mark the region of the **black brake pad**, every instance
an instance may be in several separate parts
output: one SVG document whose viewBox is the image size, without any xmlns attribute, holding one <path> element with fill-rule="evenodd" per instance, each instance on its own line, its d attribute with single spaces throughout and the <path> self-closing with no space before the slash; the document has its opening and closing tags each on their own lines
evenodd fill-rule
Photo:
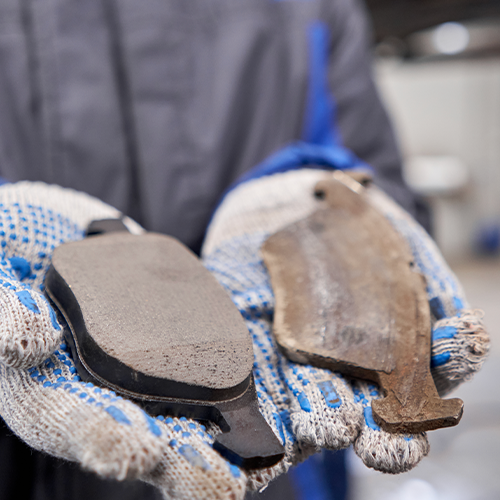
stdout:
<svg viewBox="0 0 500 500">
<path fill-rule="evenodd" d="M 124 232 L 112 232 L 61 245 L 55 251 L 44 283 L 49 297 L 64 320 L 66 337 L 81 379 L 107 387 L 139 404 L 151 415 L 167 414 L 214 421 L 221 429 L 214 446 L 224 457 L 245 468 L 267 467 L 280 460 L 284 453 L 283 448 L 259 411 L 252 373 L 253 355 L 251 337 L 240 314 L 225 291 L 194 254 L 172 237 L 148 232 L 139 236 Z M 102 231 L 95 227 L 88 233 L 97 234 Z"/>
</svg>

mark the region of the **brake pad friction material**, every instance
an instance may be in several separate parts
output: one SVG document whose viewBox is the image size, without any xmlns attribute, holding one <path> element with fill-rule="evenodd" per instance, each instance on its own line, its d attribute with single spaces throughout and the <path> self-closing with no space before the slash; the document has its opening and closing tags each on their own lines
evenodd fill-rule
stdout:
<svg viewBox="0 0 500 500">
<path fill-rule="evenodd" d="M 418 432 L 456 425 L 462 416 L 463 404 L 459 399 L 443 400 L 439 397 L 430 372 L 431 338 L 431 322 L 424 277 L 415 270 L 412 255 L 406 243 L 385 218 L 367 200 L 362 186 L 341 172 L 336 172 L 335 177 L 318 183 L 315 188 L 315 196 L 323 201 L 321 208 L 310 216 L 281 230 L 266 241 L 262 249 L 264 261 L 269 271 L 276 302 L 273 330 L 278 344 L 287 356 L 294 361 L 339 371 L 347 375 L 376 381 L 381 387 L 386 397 L 372 402 L 372 410 L 377 423 L 390 432 Z"/>
<path fill-rule="evenodd" d="M 221 434 L 214 446 L 243 468 L 267 466 L 281 459 L 284 451 L 259 411 L 252 376 L 253 354 L 251 338 L 242 318 L 225 291 L 194 254 L 173 238 L 151 232 L 138 236 L 124 232 L 113 232 L 62 245 L 55 250 L 45 282 L 47 293 L 66 322 L 66 333 L 79 374 L 84 379 L 110 388 L 141 404 L 149 413 L 181 415 L 215 421 L 226 434 Z M 232 417 L 237 414 L 242 423 Z"/>
</svg>

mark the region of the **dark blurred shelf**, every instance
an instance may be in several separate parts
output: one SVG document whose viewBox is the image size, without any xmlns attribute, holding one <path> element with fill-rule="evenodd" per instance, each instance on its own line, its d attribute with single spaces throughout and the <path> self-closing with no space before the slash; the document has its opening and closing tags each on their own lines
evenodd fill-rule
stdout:
<svg viewBox="0 0 500 500">
<path fill-rule="evenodd" d="M 365 0 L 373 20 L 376 42 L 388 37 L 404 38 L 415 32 L 449 21 L 464 21 L 474 19 L 483 19 L 500 18 L 500 0 Z"/>
</svg>

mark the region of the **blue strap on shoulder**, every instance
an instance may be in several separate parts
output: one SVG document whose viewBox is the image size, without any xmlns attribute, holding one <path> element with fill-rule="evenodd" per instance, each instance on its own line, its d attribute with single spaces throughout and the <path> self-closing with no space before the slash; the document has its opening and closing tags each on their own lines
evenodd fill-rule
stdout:
<svg viewBox="0 0 500 500">
<path fill-rule="evenodd" d="M 309 27 L 309 69 L 308 90 L 302 135 L 302 139 L 306 142 L 342 149 L 340 135 L 336 123 L 336 105 L 333 96 L 329 90 L 328 83 L 329 31 L 325 23 L 317 21 Z"/>
</svg>

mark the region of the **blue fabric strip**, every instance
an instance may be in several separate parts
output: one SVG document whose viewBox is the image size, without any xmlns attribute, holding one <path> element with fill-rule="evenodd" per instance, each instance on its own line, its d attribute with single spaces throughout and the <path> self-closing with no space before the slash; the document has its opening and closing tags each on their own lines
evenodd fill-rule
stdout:
<svg viewBox="0 0 500 500">
<path fill-rule="evenodd" d="M 309 29 L 309 76 L 307 102 L 304 119 L 302 139 L 306 142 L 328 146 L 337 146 L 341 144 L 339 133 L 334 124 L 336 111 L 334 100 L 328 89 L 328 57 L 329 31 L 327 25 L 321 22 L 314 22 Z"/>
</svg>

